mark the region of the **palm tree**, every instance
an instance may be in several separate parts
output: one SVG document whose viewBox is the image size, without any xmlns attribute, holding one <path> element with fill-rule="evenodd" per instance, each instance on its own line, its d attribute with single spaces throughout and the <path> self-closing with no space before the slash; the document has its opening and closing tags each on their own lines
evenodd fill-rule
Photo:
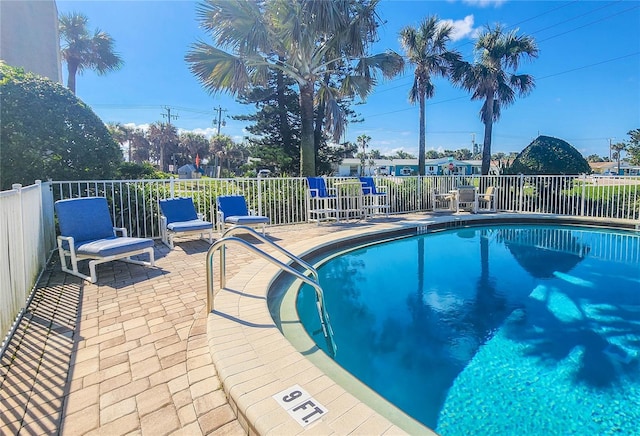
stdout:
<svg viewBox="0 0 640 436">
<path fill-rule="evenodd" d="M 119 69 L 123 65 L 123 61 L 118 54 L 114 52 L 114 40 L 110 35 L 96 28 L 92 37 L 87 29 L 88 18 L 84 15 L 76 12 L 62 15 L 59 21 L 59 28 L 60 36 L 64 41 L 61 45 L 61 56 L 67 64 L 68 76 L 67 86 L 75 95 L 76 89 L 76 74 L 80 74 L 86 69 L 93 69 L 100 75 Z"/>
<path fill-rule="evenodd" d="M 357 139 L 359 145 L 362 149 L 360 160 L 361 162 L 360 175 L 363 176 L 365 175 L 365 170 L 364 170 L 366 158 L 366 149 L 368 145 L 368 143 L 371 139 L 371 137 L 365 134 L 363 134 L 357 137 Z"/>
<path fill-rule="evenodd" d="M 318 88 L 318 102 L 323 102 L 325 128 L 338 141 L 347 121 L 339 104 L 341 99 L 357 95 L 363 99 L 370 93 L 376 82 L 376 72 L 381 72 L 384 77 L 392 77 L 402 69 L 403 60 L 397 53 L 389 52 L 366 57 L 367 48 L 376 38 L 378 25 L 375 8 L 379 0 L 346 2 L 273 0 L 262 2 L 249 2 L 242 0 L 206 0 L 198 6 L 198 14 L 202 25 L 212 36 L 218 48 L 202 42 L 195 43 L 186 56 L 190 68 L 210 93 L 225 92 L 235 95 L 245 92 L 252 85 L 265 84 L 270 72 L 278 70 L 297 83 L 299 90 L 301 129 L 301 174 L 307 176 L 316 175 L 314 128 L 314 99 Z M 326 80 L 331 76 L 336 80 Z"/>
<path fill-rule="evenodd" d="M 166 162 L 171 154 L 172 149 L 177 151 L 178 137 L 176 127 L 167 123 L 157 122 L 159 123 L 154 123 L 149 126 L 148 136 L 149 140 L 152 145 L 154 154 L 159 163 L 161 171 L 165 171 L 166 166 Z"/>
<path fill-rule="evenodd" d="M 627 146 L 627 144 L 623 142 L 619 142 L 611 145 L 611 149 L 614 151 L 613 156 L 615 160 L 616 158 L 617 164 L 617 175 L 620 175 L 620 170 L 621 152 L 626 150 Z"/>
<path fill-rule="evenodd" d="M 538 49 L 534 39 L 527 35 L 518 36 L 516 30 L 506 33 L 500 24 L 493 28 L 487 27 L 479 37 L 475 44 L 474 49 L 477 59 L 473 65 L 463 62 L 457 63 L 452 74 L 452 79 L 466 90 L 473 91 L 472 100 L 485 99 L 480 112 L 480 117 L 485 127 L 481 174 L 487 175 L 490 167 L 493 122 L 500 118 L 501 108 L 514 102 L 516 95 L 524 96 L 531 92 L 535 85 L 533 77 L 525 74 L 518 75 L 514 74 L 518 68 L 522 57 L 533 58 L 538 57 Z"/>
<path fill-rule="evenodd" d="M 449 24 L 439 22 L 437 16 L 431 16 L 423 20 L 417 29 L 410 26 L 403 28 L 400 32 L 400 39 L 409 63 L 415 65 L 414 80 L 409 95 L 409 101 L 413 104 L 418 103 L 420 112 L 419 145 L 418 163 L 419 167 L 419 175 L 425 175 L 426 147 L 425 141 L 426 129 L 426 118 L 425 111 L 426 99 L 433 97 L 435 90 L 431 77 L 438 76 L 446 77 L 454 62 L 460 62 L 461 58 L 459 53 L 447 50 L 447 44 L 450 40 L 453 27 Z"/>
</svg>

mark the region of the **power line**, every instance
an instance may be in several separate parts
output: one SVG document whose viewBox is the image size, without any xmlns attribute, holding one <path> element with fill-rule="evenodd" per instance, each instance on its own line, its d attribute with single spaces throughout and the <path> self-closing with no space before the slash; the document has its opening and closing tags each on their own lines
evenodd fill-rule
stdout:
<svg viewBox="0 0 640 436">
<path fill-rule="evenodd" d="M 178 117 L 178 115 L 171 115 L 171 108 L 167 106 L 167 107 L 163 108 L 167 111 L 166 115 L 165 113 L 162 113 L 163 118 L 167 118 L 167 124 L 170 125 L 171 125 L 171 119 L 177 119 Z"/>
</svg>

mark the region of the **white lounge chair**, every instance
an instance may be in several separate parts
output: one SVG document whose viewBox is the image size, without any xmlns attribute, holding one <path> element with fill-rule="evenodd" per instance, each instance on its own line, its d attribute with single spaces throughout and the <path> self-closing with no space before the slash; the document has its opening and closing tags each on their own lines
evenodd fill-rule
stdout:
<svg viewBox="0 0 640 436">
<path fill-rule="evenodd" d="M 218 196 L 216 200 L 218 211 L 216 220 L 219 233 L 222 234 L 227 226 L 232 227 L 238 225 L 251 226 L 260 227 L 264 237 L 267 225 L 271 222 L 268 217 L 258 215 L 248 209 L 245 197 L 240 195 L 229 195 L 227 196 Z"/>
<path fill-rule="evenodd" d="M 306 195 L 307 221 L 311 222 L 315 220 L 318 224 L 324 220 L 338 220 L 338 204 L 337 191 L 333 188 L 327 188 L 325 179 L 321 177 L 307 177 L 308 187 Z"/>
<path fill-rule="evenodd" d="M 204 235 L 208 233 L 208 243 L 213 244 L 213 223 L 205 220 L 203 216 L 197 213 L 193 201 L 192 197 L 183 197 L 159 200 L 159 204 L 161 212 L 161 236 L 163 243 L 172 249 L 174 248 L 174 237 L 200 234 L 200 239 L 204 239 Z"/>
<path fill-rule="evenodd" d="M 154 266 L 154 240 L 146 238 L 127 237 L 127 232 L 125 228 L 113 227 L 106 197 L 84 197 L 57 201 L 54 205 L 59 224 L 60 234 L 57 238 L 58 248 L 62 271 L 80 277 L 93 283 L 97 282 L 96 266 L 102 263 L 118 260 L 149 266 Z M 89 276 L 81 273 L 78 268 L 78 260 L 89 259 Z M 149 255 L 149 262 L 131 259 L 132 256 L 145 253 Z M 70 257 L 71 269 L 67 264 L 67 257 Z"/>
<path fill-rule="evenodd" d="M 375 214 L 380 214 L 384 213 L 388 219 L 390 206 L 388 201 L 388 197 L 385 186 L 377 187 L 372 177 L 360 177 L 364 199 L 365 219 Z"/>
</svg>

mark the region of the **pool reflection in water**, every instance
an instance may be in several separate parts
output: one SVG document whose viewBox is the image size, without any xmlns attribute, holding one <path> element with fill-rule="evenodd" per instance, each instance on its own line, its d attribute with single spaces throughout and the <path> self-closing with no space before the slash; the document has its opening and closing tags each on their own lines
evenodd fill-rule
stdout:
<svg viewBox="0 0 640 436">
<path fill-rule="evenodd" d="M 638 375 L 640 332 L 640 244 L 637 234 L 548 226 L 496 226 L 468 228 L 414 237 L 358 249 L 335 258 L 318 268 L 338 348 L 337 363 L 419 421 L 445 435 L 464 434 L 602 434 L 615 431 L 632 435 L 640 421 L 640 381 Z M 304 286 L 296 304 L 306 330 L 322 348 L 324 341 L 319 331 L 313 291 Z"/>
</svg>

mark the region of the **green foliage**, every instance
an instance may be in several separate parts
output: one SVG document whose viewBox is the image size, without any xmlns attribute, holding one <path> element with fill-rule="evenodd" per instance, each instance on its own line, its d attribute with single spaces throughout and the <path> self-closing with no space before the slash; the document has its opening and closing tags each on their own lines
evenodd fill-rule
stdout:
<svg viewBox="0 0 640 436">
<path fill-rule="evenodd" d="M 640 165 L 640 129 L 635 129 L 628 132 L 630 139 L 627 143 L 626 150 L 628 157 L 629 162 L 634 165 Z"/>
<path fill-rule="evenodd" d="M 9 189 L 13 183 L 32 184 L 36 179 L 77 180 L 109 179 L 114 177 L 118 166 L 122 159 L 121 151 L 103 123 L 86 104 L 81 101 L 62 85 L 4 64 L 0 64 L 0 142 L 2 146 L 0 157 L 0 189 Z"/>
<path fill-rule="evenodd" d="M 565 141 L 560 139 L 546 136 L 539 136 L 518 155 L 508 170 L 509 173 L 514 174 L 554 175 L 565 174 L 573 174 L 590 173 L 591 170 L 588 163 L 578 150 Z"/>
<path fill-rule="evenodd" d="M 139 164 L 130 162 L 122 162 L 118 168 L 118 177 L 123 180 L 153 179 L 162 179 L 167 178 L 170 176 L 158 170 L 155 167 L 148 163 Z"/>
</svg>

